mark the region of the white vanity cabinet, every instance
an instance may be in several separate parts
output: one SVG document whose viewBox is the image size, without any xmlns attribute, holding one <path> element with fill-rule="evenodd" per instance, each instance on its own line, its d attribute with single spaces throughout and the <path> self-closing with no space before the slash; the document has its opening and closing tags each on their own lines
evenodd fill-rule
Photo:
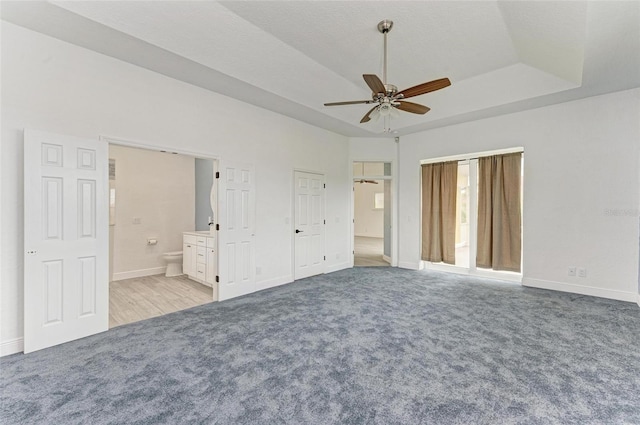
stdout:
<svg viewBox="0 0 640 425">
<path fill-rule="evenodd" d="M 195 262 L 196 260 L 195 255 L 196 243 L 195 236 L 185 234 L 183 237 L 183 273 L 189 276 L 195 276 Z"/>
<path fill-rule="evenodd" d="M 205 285 L 215 287 L 217 271 L 217 260 L 215 244 L 215 237 L 207 232 L 185 232 L 183 235 L 183 271 L 189 278 Z"/>
</svg>

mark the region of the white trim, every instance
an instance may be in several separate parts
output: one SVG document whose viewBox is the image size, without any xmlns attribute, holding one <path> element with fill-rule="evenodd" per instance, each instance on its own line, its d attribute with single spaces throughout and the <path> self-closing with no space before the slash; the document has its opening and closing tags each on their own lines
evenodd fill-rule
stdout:
<svg viewBox="0 0 640 425">
<path fill-rule="evenodd" d="M 398 263 L 398 267 L 401 268 L 415 270 L 421 270 L 422 268 L 422 262 L 420 261 L 416 263 L 414 262 L 405 261 L 401 261 Z"/>
<path fill-rule="evenodd" d="M 166 267 L 157 267 L 155 268 L 143 269 L 135 270 L 124 272 L 114 273 L 111 281 L 117 281 L 134 278 L 149 276 L 153 275 L 164 274 L 166 270 Z"/>
<path fill-rule="evenodd" d="M 23 352 L 24 343 L 22 337 L 17 338 L 1 342 L 0 345 L 0 357 L 3 357 L 9 355 Z"/>
<path fill-rule="evenodd" d="M 632 292 L 579 285 L 561 282 L 549 281 L 540 279 L 524 278 L 522 284 L 524 286 L 559 291 L 591 296 L 611 299 L 629 302 L 635 302 L 638 296 L 638 295 Z"/>
<path fill-rule="evenodd" d="M 495 155 L 500 155 L 520 152 L 524 152 L 524 147 L 515 147 L 513 148 L 508 148 L 489 151 L 470 153 L 433 158 L 425 159 L 421 160 L 420 165 L 435 163 L 453 161 L 459 161 Z"/>
<path fill-rule="evenodd" d="M 128 139 L 110 136 L 100 135 L 98 140 L 103 140 L 110 144 L 113 144 L 127 147 L 131 147 L 154 151 L 163 151 L 200 158 L 201 159 L 219 160 L 220 158 L 209 153 L 197 151 L 191 151 L 163 145 L 156 145 L 145 142 L 141 142 Z"/>
<path fill-rule="evenodd" d="M 639 292 L 637 299 L 637 303 L 640 308 L 640 294 Z"/>
<path fill-rule="evenodd" d="M 334 272 L 345 269 L 351 268 L 354 266 L 349 262 L 342 262 L 344 263 L 335 264 L 330 266 L 326 266 L 324 274 L 326 274 Z"/>
<path fill-rule="evenodd" d="M 256 282 L 255 289 L 256 287 L 256 291 L 259 291 L 287 284 L 293 282 L 293 275 L 289 275 L 265 280 L 264 281 Z"/>
</svg>

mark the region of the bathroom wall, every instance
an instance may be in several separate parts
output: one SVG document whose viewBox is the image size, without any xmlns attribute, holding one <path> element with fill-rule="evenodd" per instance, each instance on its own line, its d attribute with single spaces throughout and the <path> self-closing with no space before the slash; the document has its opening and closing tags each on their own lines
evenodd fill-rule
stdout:
<svg viewBox="0 0 640 425">
<path fill-rule="evenodd" d="M 374 209 L 374 197 L 375 193 L 384 193 L 384 181 L 379 179 L 378 184 L 364 183 L 354 183 L 354 232 L 355 236 L 373 237 L 380 238 L 384 237 L 384 209 Z"/>
<path fill-rule="evenodd" d="M 209 217 L 213 217 L 213 213 L 210 198 L 213 181 L 213 160 L 195 158 L 195 230 L 202 231 L 209 230 Z"/>
<path fill-rule="evenodd" d="M 109 157 L 115 159 L 116 173 L 115 183 L 116 191 L 115 214 L 115 224 L 109 228 L 113 235 L 113 280 L 163 273 L 165 265 L 161 257 L 164 252 L 182 250 L 182 231 L 194 230 L 195 204 L 195 161 L 193 157 L 113 145 L 109 146 Z M 147 245 L 149 237 L 158 240 L 156 245 Z"/>
</svg>

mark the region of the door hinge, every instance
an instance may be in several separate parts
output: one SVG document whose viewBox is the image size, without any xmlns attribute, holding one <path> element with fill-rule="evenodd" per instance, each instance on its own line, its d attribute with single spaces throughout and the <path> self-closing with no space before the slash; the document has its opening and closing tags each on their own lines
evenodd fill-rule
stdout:
<svg viewBox="0 0 640 425">
<path fill-rule="evenodd" d="M 326 188 L 326 184 L 323 184 L 323 188 Z"/>
<path fill-rule="evenodd" d="M 219 281 L 219 276 L 216 276 L 215 278 L 215 282 L 218 283 Z"/>
<path fill-rule="evenodd" d="M 324 260 L 326 261 L 326 256 L 324 256 Z"/>
<path fill-rule="evenodd" d="M 216 230 L 219 231 L 220 229 L 219 224 L 216 224 Z"/>
<path fill-rule="evenodd" d="M 215 173 L 215 178 L 218 179 L 220 178 L 220 173 L 218 172 Z"/>
<path fill-rule="evenodd" d="M 323 220 L 323 224 L 327 225 L 326 224 L 326 220 Z"/>
</svg>

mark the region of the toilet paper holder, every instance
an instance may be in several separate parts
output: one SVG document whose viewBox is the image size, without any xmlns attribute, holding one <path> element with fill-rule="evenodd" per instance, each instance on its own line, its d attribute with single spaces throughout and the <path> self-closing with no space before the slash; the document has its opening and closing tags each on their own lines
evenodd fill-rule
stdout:
<svg viewBox="0 0 640 425">
<path fill-rule="evenodd" d="M 158 239 L 152 238 L 148 238 L 147 241 L 147 245 L 156 245 L 158 241 L 156 240 Z"/>
</svg>

